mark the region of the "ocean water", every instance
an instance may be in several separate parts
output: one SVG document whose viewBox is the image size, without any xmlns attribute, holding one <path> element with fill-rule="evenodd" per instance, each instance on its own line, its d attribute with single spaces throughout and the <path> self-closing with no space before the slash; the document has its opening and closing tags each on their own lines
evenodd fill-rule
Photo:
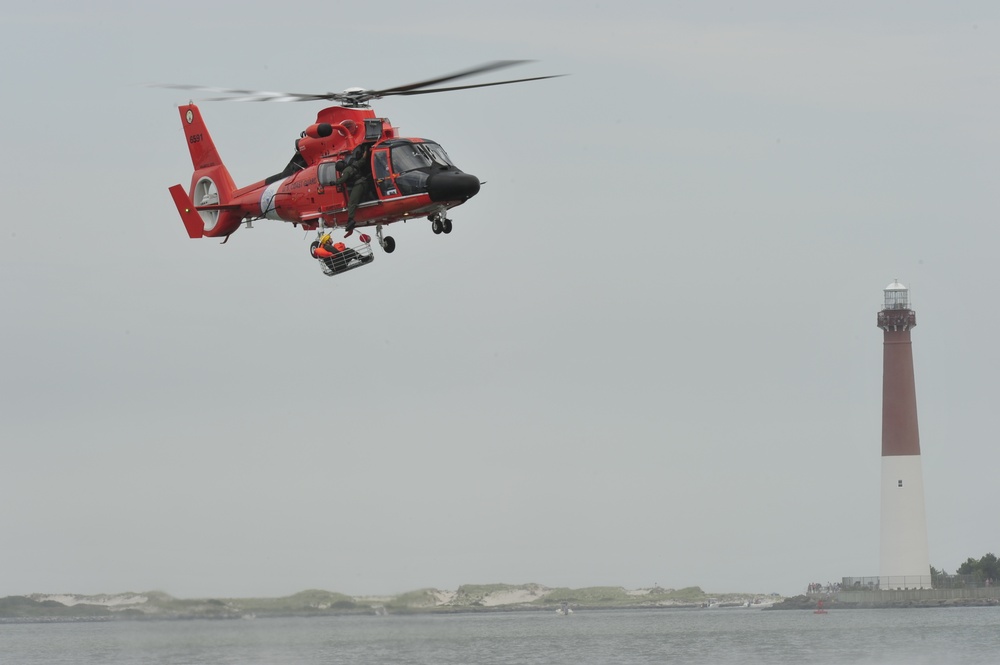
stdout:
<svg viewBox="0 0 1000 665">
<path fill-rule="evenodd" d="M 832 610 L 823 616 L 807 611 L 766 611 L 747 609 L 580 611 L 566 617 L 553 612 L 505 612 L 481 614 L 358 616 L 240 620 L 199 620 L 0 624 L 0 664 L 9 665 L 99 664 L 103 665 L 304 664 L 440 665 L 445 664 L 644 664 L 648 663 L 889 664 L 994 664 L 1000 662 L 1000 607 L 896 610 Z"/>
</svg>

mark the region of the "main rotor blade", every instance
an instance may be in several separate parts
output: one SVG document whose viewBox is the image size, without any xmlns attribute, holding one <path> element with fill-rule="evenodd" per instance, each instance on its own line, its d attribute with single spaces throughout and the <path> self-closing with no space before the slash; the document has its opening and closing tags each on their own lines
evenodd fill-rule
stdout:
<svg viewBox="0 0 1000 665">
<path fill-rule="evenodd" d="M 423 81 L 380 90 L 373 90 L 365 91 L 375 97 L 380 97 L 389 94 L 396 94 L 433 85 L 486 72 L 530 62 L 529 60 L 503 60 L 488 63 L 454 73 Z"/>
<path fill-rule="evenodd" d="M 339 93 L 322 93 L 316 94 L 279 92 L 237 89 L 195 85 L 179 84 L 154 84 L 153 87 L 196 91 L 228 95 L 224 97 L 214 97 L 206 98 L 201 101 L 267 101 L 276 102 L 329 100 L 342 101 L 345 97 Z"/>
<path fill-rule="evenodd" d="M 396 95 L 401 96 L 419 95 L 468 89 L 494 86 L 561 77 L 565 75 L 550 75 L 548 76 L 543 76 L 496 82 L 430 89 L 426 90 L 383 91 L 373 94 L 373 98 Z"/>
<path fill-rule="evenodd" d="M 378 90 L 354 88 L 338 93 L 297 93 L 251 90 L 182 84 L 152 84 L 151 87 L 207 92 L 226 96 L 205 98 L 200 101 L 274 102 L 333 101 L 350 106 L 364 105 L 369 100 L 390 96 L 401 96 L 434 93 L 501 85 L 553 78 L 563 75 L 541 76 L 487 83 L 427 89 L 422 89 L 429 86 L 529 62 L 529 60 L 503 60 L 491 62 L 450 74 L 419 82 Z"/>
</svg>

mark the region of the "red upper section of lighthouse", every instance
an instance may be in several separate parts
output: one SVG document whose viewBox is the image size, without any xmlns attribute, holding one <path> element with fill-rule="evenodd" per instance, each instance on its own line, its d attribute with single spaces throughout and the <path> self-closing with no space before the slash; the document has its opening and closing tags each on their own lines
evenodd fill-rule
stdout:
<svg viewBox="0 0 1000 665">
<path fill-rule="evenodd" d="M 903 285 L 895 282 L 885 289 L 885 307 L 878 315 L 878 326 L 884 331 L 883 380 L 882 456 L 919 455 L 920 451 L 914 374 L 910 331 L 916 324 L 915 312 L 909 308 L 908 291 Z"/>
</svg>

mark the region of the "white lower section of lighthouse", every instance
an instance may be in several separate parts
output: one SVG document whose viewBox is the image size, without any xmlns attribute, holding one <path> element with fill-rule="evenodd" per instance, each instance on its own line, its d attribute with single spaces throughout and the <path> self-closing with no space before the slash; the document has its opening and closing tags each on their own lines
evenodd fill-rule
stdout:
<svg viewBox="0 0 1000 665">
<path fill-rule="evenodd" d="M 921 455 L 882 456 L 880 567 L 880 586 L 881 590 L 898 589 L 931 588 Z"/>
</svg>

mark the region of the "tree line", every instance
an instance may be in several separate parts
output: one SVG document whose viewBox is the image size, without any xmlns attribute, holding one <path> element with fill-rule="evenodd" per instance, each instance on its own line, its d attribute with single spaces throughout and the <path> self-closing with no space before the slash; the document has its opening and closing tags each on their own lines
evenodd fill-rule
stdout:
<svg viewBox="0 0 1000 665">
<path fill-rule="evenodd" d="M 995 584 L 1000 577 L 1000 561 L 997 556 L 992 553 L 988 553 L 979 559 L 969 558 L 957 568 L 955 575 L 971 576 L 981 583 Z M 938 570 L 931 566 L 932 583 L 938 579 L 950 577 L 944 570 Z"/>
</svg>

